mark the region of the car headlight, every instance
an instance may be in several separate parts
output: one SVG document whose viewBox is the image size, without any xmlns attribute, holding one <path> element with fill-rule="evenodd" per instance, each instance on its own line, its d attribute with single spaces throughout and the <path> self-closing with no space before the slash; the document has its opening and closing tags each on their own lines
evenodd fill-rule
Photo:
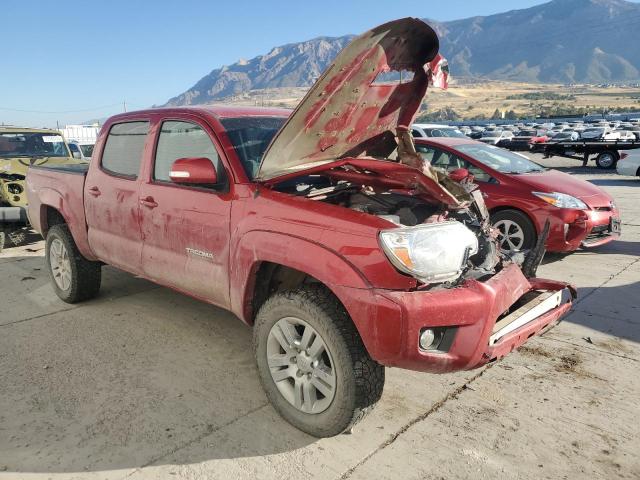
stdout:
<svg viewBox="0 0 640 480">
<path fill-rule="evenodd" d="M 546 193 L 544 192 L 531 192 L 536 196 L 546 202 L 559 208 L 584 209 L 588 208 L 586 204 L 579 199 L 569 195 L 557 192 Z"/>
<path fill-rule="evenodd" d="M 404 227 L 381 231 L 379 236 L 383 250 L 393 265 L 401 271 L 409 274 L 422 281 L 427 283 L 451 281 L 459 277 L 467 263 L 467 259 L 478 251 L 478 240 L 474 233 L 463 224 L 457 221 L 423 224 L 411 227 Z"/>
</svg>

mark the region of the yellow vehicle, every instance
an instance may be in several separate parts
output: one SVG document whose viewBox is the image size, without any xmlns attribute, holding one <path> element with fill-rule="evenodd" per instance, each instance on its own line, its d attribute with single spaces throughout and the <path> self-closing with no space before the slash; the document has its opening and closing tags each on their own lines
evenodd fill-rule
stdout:
<svg viewBox="0 0 640 480">
<path fill-rule="evenodd" d="M 73 158 L 63 137 L 58 131 L 47 129 L 37 129 L 7 126 L 0 126 L 0 252 L 7 238 L 15 243 L 23 236 L 19 232 L 27 223 L 26 209 L 27 201 L 25 189 L 25 178 L 29 167 L 33 165 L 76 164 L 84 161 Z"/>
</svg>

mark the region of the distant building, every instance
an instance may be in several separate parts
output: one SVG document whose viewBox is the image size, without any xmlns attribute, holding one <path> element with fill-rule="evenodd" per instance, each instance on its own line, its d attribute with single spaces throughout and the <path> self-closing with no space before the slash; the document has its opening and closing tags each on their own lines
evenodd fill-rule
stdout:
<svg viewBox="0 0 640 480">
<path fill-rule="evenodd" d="M 95 143 L 100 129 L 100 124 L 93 124 L 91 125 L 67 125 L 63 128 L 59 129 L 67 141 L 75 141 L 83 143 Z"/>
</svg>

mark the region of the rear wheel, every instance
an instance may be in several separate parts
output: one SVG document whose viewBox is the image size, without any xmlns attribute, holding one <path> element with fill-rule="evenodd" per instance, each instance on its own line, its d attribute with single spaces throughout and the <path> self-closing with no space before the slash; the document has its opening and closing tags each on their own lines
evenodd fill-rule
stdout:
<svg viewBox="0 0 640 480">
<path fill-rule="evenodd" d="M 533 248 L 537 239 L 536 231 L 531 221 L 526 214 L 517 210 L 503 210 L 491 215 L 491 221 L 493 226 L 498 229 L 498 238 L 499 246 L 502 250 L 509 251 L 518 251 Z"/>
<path fill-rule="evenodd" d="M 384 368 L 370 358 L 357 331 L 339 301 L 324 286 L 307 286 L 292 291 L 279 292 L 270 297 L 259 310 L 254 327 L 254 348 L 259 375 L 267 396 L 280 415 L 297 428 L 316 437 L 330 437 L 349 429 L 364 417 L 373 407 L 381 396 L 384 384 Z"/>
<path fill-rule="evenodd" d="M 605 169 L 610 169 L 614 167 L 618 159 L 618 157 L 615 152 L 610 151 L 606 151 L 599 154 L 596 159 L 596 164 L 598 168 Z"/>
<path fill-rule="evenodd" d="M 50 277 L 55 291 L 59 298 L 68 303 L 75 303 L 95 297 L 99 292 L 101 281 L 101 263 L 90 261 L 83 257 L 78 250 L 67 225 L 55 225 L 49 231 L 46 238 L 45 258 Z"/>
</svg>

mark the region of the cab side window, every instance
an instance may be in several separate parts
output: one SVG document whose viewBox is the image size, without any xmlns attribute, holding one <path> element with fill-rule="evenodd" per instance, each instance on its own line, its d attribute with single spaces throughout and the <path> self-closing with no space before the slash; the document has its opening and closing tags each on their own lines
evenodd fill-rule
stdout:
<svg viewBox="0 0 640 480">
<path fill-rule="evenodd" d="M 179 158 L 209 158 L 216 170 L 219 181 L 215 187 L 219 187 L 225 184 L 224 168 L 213 142 L 205 130 L 197 124 L 180 121 L 165 121 L 162 125 L 155 156 L 154 173 L 154 180 L 166 182 L 170 181 L 169 173 L 172 165 Z"/>
<path fill-rule="evenodd" d="M 137 178 L 140 168 L 143 151 L 149 128 L 149 122 L 144 121 L 115 124 L 110 129 L 106 142 L 102 156 L 101 164 L 103 169 L 108 173 L 133 179 Z"/>
<path fill-rule="evenodd" d="M 424 159 L 430 162 L 432 166 L 440 168 L 449 172 L 461 167 L 461 160 L 454 154 L 433 147 L 420 145 L 421 146 L 416 145 L 416 150 L 422 157 Z"/>
<path fill-rule="evenodd" d="M 480 168 L 463 159 L 452 153 L 428 146 L 420 145 L 416 145 L 416 150 L 424 159 L 429 161 L 432 166 L 442 169 L 448 172 L 461 168 L 467 169 L 474 177 L 477 182 L 493 182 L 494 180 L 490 175 Z"/>
</svg>

